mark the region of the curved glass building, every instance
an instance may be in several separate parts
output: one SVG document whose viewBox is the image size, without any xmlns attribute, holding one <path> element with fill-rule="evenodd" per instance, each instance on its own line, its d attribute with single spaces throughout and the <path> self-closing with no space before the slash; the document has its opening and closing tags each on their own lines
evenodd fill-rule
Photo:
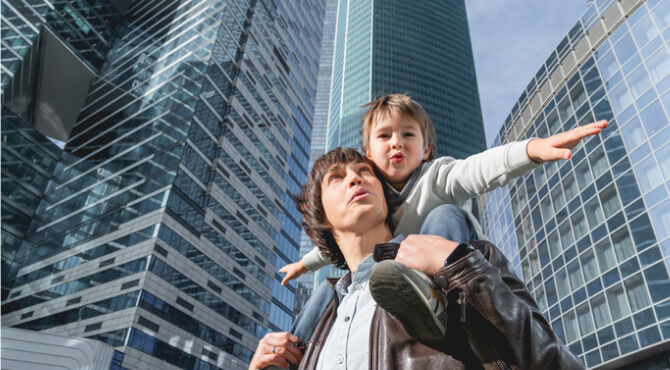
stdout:
<svg viewBox="0 0 670 370">
<path fill-rule="evenodd" d="M 502 127 L 494 145 L 532 137 L 544 137 L 599 119 L 608 119 L 611 125 L 599 135 L 586 140 L 576 147 L 570 160 L 546 164 L 482 198 L 482 222 L 491 238 L 505 252 L 533 295 L 557 334 L 589 368 L 666 368 L 670 345 L 670 123 L 670 1 L 623 1 L 595 0 L 541 67 L 519 99 Z"/>
</svg>

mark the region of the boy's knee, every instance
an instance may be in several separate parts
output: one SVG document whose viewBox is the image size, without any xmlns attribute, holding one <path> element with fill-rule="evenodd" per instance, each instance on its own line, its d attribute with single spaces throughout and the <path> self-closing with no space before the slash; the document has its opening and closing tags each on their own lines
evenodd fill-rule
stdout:
<svg viewBox="0 0 670 370">
<path fill-rule="evenodd" d="M 459 207 L 452 205 L 440 205 L 432 210 L 425 219 L 420 232 L 421 234 L 438 235 L 457 242 L 466 242 L 472 239 L 475 233 L 471 223 L 466 212 Z"/>
<path fill-rule="evenodd" d="M 449 204 L 444 204 L 438 206 L 431 210 L 425 220 L 430 220 L 434 219 L 441 222 L 449 221 L 453 219 L 461 220 L 467 217 L 467 215 L 464 210 L 457 206 Z"/>
</svg>

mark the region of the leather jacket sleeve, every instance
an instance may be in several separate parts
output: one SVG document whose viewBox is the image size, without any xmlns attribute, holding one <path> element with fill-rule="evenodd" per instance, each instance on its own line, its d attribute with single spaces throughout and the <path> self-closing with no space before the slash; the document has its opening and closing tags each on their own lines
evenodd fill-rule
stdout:
<svg viewBox="0 0 670 370">
<path fill-rule="evenodd" d="M 509 268 L 508 261 L 500 250 L 490 243 L 478 241 L 469 243 L 477 250 L 444 267 L 435 274 L 435 281 L 447 294 L 450 305 L 456 304 L 459 320 L 448 320 L 454 322 L 467 334 L 470 348 L 486 368 L 555 369 L 584 369 L 583 365 L 558 339 L 550 326 L 540 312 L 534 300 L 523 283 Z M 456 312 L 452 306 L 449 311 Z"/>
</svg>

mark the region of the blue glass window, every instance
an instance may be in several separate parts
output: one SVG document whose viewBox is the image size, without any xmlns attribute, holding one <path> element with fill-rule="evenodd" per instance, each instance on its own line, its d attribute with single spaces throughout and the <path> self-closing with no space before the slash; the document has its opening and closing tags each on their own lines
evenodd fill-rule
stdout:
<svg viewBox="0 0 670 370">
<path fill-rule="evenodd" d="M 608 80 L 612 75 L 618 71 L 619 67 L 613 53 L 611 52 L 605 55 L 599 59 L 598 64 L 599 68 L 604 80 Z"/>
<path fill-rule="evenodd" d="M 629 314 L 629 309 L 627 300 L 624 294 L 623 288 L 621 284 L 617 284 L 606 291 L 608 303 L 610 308 L 611 315 L 613 320 L 617 320 Z"/>
<path fill-rule="evenodd" d="M 662 48 L 652 56 L 646 60 L 647 65 L 654 82 L 658 83 L 666 77 L 670 72 L 670 56 L 665 48 Z"/>
<path fill-rule="evenodd" d="M 655 265 L 645 270 L 644 273 L 651 295 L 653 301 L 656 302 L 660 301 L 670 296 L 670 281 L 666 267 L 666 265 L 662 262 L 660 262 Z"/>
<path fill-rule="evenodd" d="M 668 120 L 659 101 L 657 100 L 644 110 L 640 115 L 648 136 L 653 136 L 657 132 L 666 127 L 668 123 Z"/>
<path fill-rule="evenodd" d="M 625 64 L 629 58 L 633 56 L 637 50 L 637 49 L 629 33 L 626 33 L 614 46 L 614 50 L 621 64 Z M 623 25 L 621 29 L 625 28 Z"/>
</svg>

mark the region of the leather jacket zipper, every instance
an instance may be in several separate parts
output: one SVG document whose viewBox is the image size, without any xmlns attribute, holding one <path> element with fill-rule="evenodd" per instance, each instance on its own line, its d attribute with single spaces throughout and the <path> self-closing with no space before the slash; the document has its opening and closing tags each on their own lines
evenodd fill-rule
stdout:
<svg viewBox="0 0 670 370">
<path fill-rule="evenodd" d="M 375 347 L 379 347 L 373 339 L 376 335 L 377 329 L 377 321 L 379 312 L 379 308 L 376 308 L 373 315 L 371 329 L 369 335 L 369 342 L 370 346 L 369 351 L 369 369 L 372 370 L 377 368 L 377 351 Z"/>
<path fill-rule="evenodd" d="M 460 316 L 460 322 L 465 324 L 466 318 L 467 299 L 465 293 L 462 291 L 459 292 Z"/>
</svg>

